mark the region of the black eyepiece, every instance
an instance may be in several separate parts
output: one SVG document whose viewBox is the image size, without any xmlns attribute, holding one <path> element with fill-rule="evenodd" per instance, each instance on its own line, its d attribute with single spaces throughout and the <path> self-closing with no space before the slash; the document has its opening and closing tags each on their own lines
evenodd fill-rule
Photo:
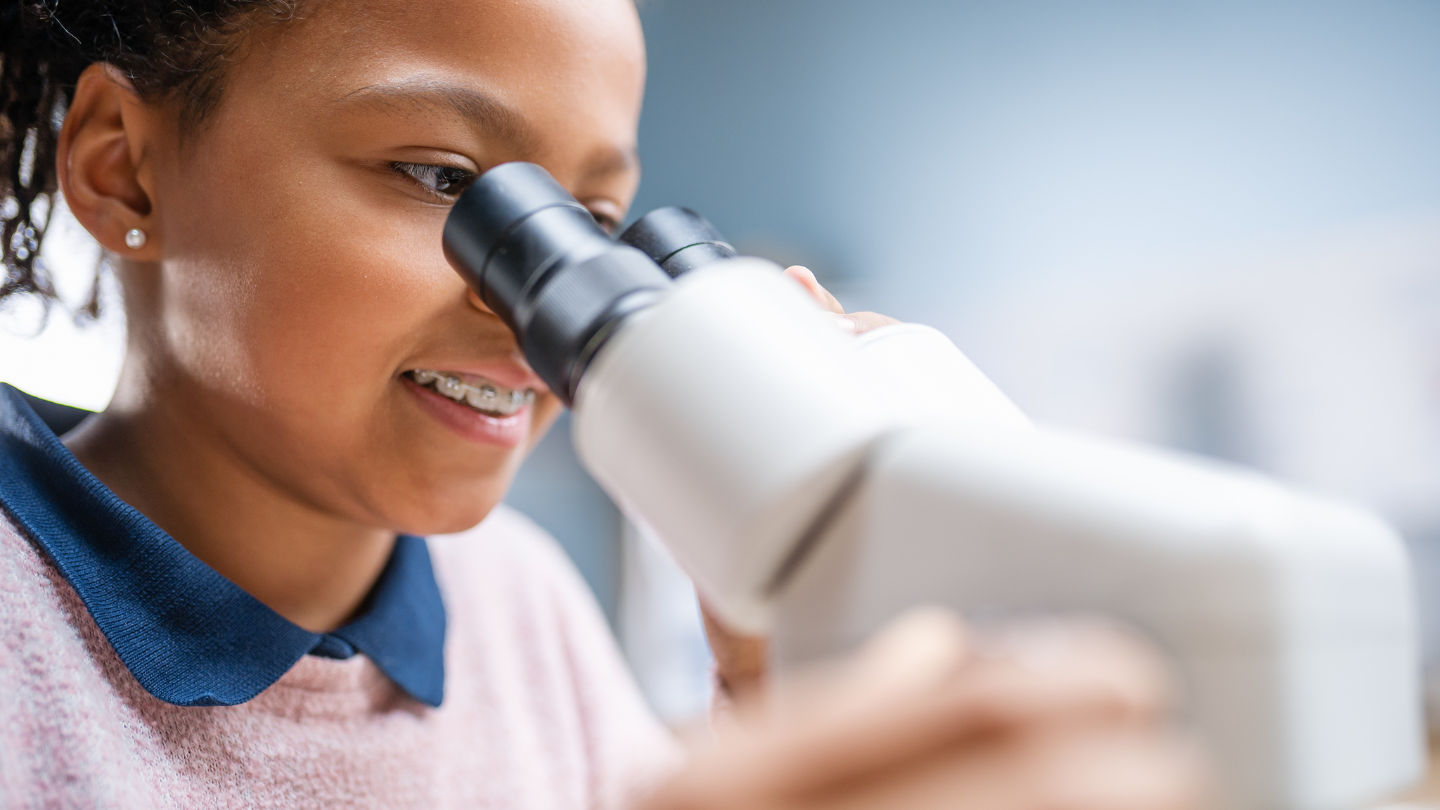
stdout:
<svg viewBox="0 0 1440 810">
<path fill-rule="evenodd" d="M 444 248 L 449 261 L 486 304 L 502 318 L 517 336 L 522 350 L 534 370 L 567 405 L 572 404 L 581 375 L 598 349 L 624 317 L 648 305 L 671 281 L 643 252 L 611 240 L 590 214 L 539 165 L 518 162 L 499 165 L 484 173 L 460 196 L 444 227 Z"/>
<path fill-rule="evenodd" d="M 619 241 L 643 251 L 672 278 L 714 262 L 735 257 L 738 253 L 709 222 L 692 210 L 678 207 L 667 207 L 654 210 L 638 220 L 619 237 Z"/>
</svg>

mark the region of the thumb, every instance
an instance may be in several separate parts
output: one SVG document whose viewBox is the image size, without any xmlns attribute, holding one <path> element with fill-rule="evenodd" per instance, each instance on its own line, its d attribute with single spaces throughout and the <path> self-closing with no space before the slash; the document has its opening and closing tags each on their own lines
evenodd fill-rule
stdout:
<svg viewBox="0 0 1440 810">
<path fill-rule="evenodd" d="M 843 314 L 844 310 L 838 300 L 823 287 L 808 268 L 799 265 L 786 268 L 784 274 L 797 282 L 809 292 L 823 309 L 838 314 Z"/>
</svg>

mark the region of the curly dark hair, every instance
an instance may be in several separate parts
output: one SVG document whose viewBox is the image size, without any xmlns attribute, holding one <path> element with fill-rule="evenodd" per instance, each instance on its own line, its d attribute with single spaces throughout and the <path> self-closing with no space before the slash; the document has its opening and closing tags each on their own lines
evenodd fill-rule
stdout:
<svg viewBox="0 0 1440 810">
<path fill-rule="evenodd" d="M 37 294 L 47 305 L 57 299 L 54 285 L 39 256 L 57 187 L 55 153 L 60 126 L 81 72 L 92 63 L 109 63 L 126 76 L 144 99 L 177 103 L 181 134 L 194 130 L 221 101 L 227 66 L 256 24 L 285 22 L 296 17 L 301 0 L 0 0 L 0 174 L 0 218 L 3 222 L 1 304 L 13 295 Z M 99 302 L 94 291 L 86 308 L 93 317 Z"/>
</svg>

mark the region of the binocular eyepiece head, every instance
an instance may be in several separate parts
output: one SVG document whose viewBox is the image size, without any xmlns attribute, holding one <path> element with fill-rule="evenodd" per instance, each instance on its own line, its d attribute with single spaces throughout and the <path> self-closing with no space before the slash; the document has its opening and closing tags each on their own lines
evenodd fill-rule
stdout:
<svg viewBox="0 0 1440 810">
<path fill-rule="evenodd" d="M 737 257 L 737 252 L 709 222 L 691 209 L 676 207 L 667 207 L 654 210 L 638 220 L 619 237 L 619 241 L 630 245 L 645 253 L 673 278 L 717 261 Z"/>
<path fill-rule="evenodd" d="M 647 305 L 670 285 L 671 279 L 639 249 L 612 241 L 589 213 L 539 165 L 509 162 L 486 171 L 462 194 L 449 215 L 444 230 L 445 255 L 483 302 L 512 328 L 531 367 L 567 405 L 572 405 L 579 380 L 591 358 L 624 318 Z"/>
<path fill-rule="evenodd" d="M 510 326 L 532 368 L 567 405 L 572 405 L 579 382 L 591 359 L 624 318 L 650 304 L 678 275 L 737 254 L 709 222 L 687 208 L 659 208 L 637 222 L 614 242 L 583 207 L 539 165 L 516 162 L 496 166 L 478 177 L 456 202 L 444 227 L 445 256 L 484 303 Z"/>
</svg>

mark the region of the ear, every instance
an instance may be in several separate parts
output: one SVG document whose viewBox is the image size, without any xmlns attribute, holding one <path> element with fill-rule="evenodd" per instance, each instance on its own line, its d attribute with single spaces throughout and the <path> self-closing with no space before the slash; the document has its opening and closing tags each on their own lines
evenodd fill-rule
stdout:
<svg viewBox="0 0 1440 810">
<path fill-rule="evenodd" d="M 155 153 L 158 111 L 141 99 L 128 80 L 111 66 L 99 63 L 90 65 L 80 76 L 57 143 L 57 174 L 60 188 L 73 215 L 101 245 L 125 259 L 146 262 L 160 259 L 162 236 L 156 232 L 159 220 L 154 211 L 155 189 L 153 166 L 147 158 Z M 147 237 L 139 249 L 126 245 L 125 233 L 138 227 Z"/>
</svg>

